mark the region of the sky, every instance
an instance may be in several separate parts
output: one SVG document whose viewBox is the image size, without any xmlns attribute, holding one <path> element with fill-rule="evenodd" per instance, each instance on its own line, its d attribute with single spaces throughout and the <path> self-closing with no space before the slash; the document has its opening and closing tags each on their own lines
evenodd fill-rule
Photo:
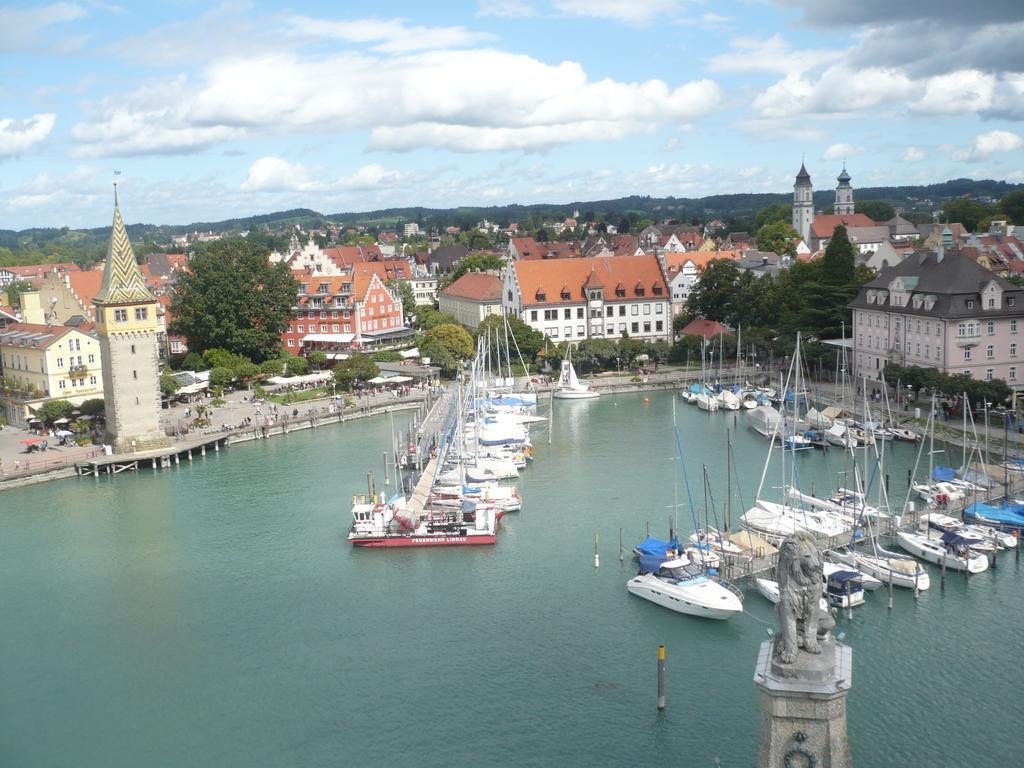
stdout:
<svg viewBox="0 0 1024 768">
<path fill-rule="evenodd" d="M 416 205 L 439 207 L 608 199 L 634 194 L 686 197 L 745 191 L 789 192 L 803 158 L 817 189 L 832 188 L 845 160 L 855 187 L 938 182 L 962 176 L 1024 182 L 1024 10 L 1021 0 L 648 0 L 453 0 L 426 2 L 236 2 L 71 0 L 0 6 L 0 228 L 109 226 L 115 171 L 123 214 L 128 223 L 185 224 L 305 206 L 327 213 Z"/>
</svg>

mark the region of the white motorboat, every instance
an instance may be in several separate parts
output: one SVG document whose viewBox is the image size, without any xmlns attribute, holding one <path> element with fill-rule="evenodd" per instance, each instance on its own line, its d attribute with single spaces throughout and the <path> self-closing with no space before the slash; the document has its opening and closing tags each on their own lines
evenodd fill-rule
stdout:
<svg viewBox="0 0 1024 768">
<path fill-rule="evenodd" d="M 844 563 L 837 563 L 826 560 L 823 563 L 823 569 L 826 579 L 833 573 L 840 571 L 847 571 L 855 569 L 864 591 L 873 591 L 882 586 L 882 581 L 850 564 Z"/>
<path fill-rule="evenodd" d="M 887 584 L 891 581 L 893 586 L 910 589 L 927 590 L 930 585 L 930 578 L 926 569 L 914 560 L 880 548 L 874 553 L 863 553 L 847 547 L 832 550 L 831 555 L 835 560 L 855 567 L 862 572 L 876 578 L 883 584 Z"/>
<path fill-rule="evenodd" d="M 714 619 L 727 619 L 743 610 L 742 600 L 739 592 L 709 578 L 696 566 L 684 559 L 674 559 L 662 563 L 656 573 L 642 573 L 627 581 L 627 590 L 633 594 L 674 611 L 690 615 Z"/>
<path fill-rule="evenodd" d="M 553 397 L 557 399 L 590 399 L 599 397 L 600 393 L 594 390 L 588 385 L 579 380 L 571 361 L 571 351 L 572 345 L 570 344 L 567 351 L 566 357 L 562 362 L 560 376 L 553 393 Z"/>
<path fill-rule="evenodd" d="M 955 533 L 945 533 L 941 537 L 903 531 L 898 531 L 897 541 L 904 550 L 932 564 L 941 565 L 945 562 L 946 568 L 971 573 L 981 573 L 989 568 L 988 557 L 970 551 L 970 543 L 977 540 L 966 539 Z"/>
<path fill-rule="evenodd" d="M 774 580 L 759 578 L 755 578 L 755 585 L 759 593 L 768 600 L 774 604 L 778 604 L 780 600 L 780 594 L 778 582 Z M 829 612 L 829 607 L 828 602 L 824 596 L 820 597 L 819 606 L 822 611 Z"/>
<path fill-rule="evenodd" d="M 692 402 L 697 405 L 700 409 L 711 412 L 719 411 L 719 402 L 715 395 L 705 392 L 701 392 L 696 394 Z"/>
<path fill-rule="evenodd" d="M 989 527 L 967 524 L 955 518 L 937 513 L 923 514 L 919 521 L 922 532 L 926 532 L 929 528 L 940 533 L 952 531 L 958 533 L 968 539 L 977 539 L 980 543 L 970 548 L 977 552 L 992 552 L 998 549 L 1010 548 L 1016 546 L 1016 540 L 1011 535 Z"/>
<path fill-rule="evenodd" d="M 760 406 L 748 411 L 747 418 L 749 426 L 763 436 L 770 438 L 776 433 L 778 423 L 781 417 L 778 411 L 772 406 Z"/>
<path fill-rule="evenodd" d="M 840 489 L 829 498 L 824 499 L 809 495 L 791 487 L 788 492 L 790 498 L 797 506 L 806 506 L 827 511 L 840 516 L 852 522 L 859 521 L 862 517 L 875 519 L 889 516 L 872 506 L 865 504 L 862 495 Z"/>
<path fill-rule="evenodd" d="M 734 393 L 728 389 L 724 389 L 716 395 L 720 410 L 740 410 L 741 406 L 740 398 Z"/>
<path fill-rule="evenodd" d="M 857 441 L 855 437 L 850 434 L 845 424 L 837 421 L 823 433 L 825 440 L 832 445 L 843 448 L 853 448 L 857 446 Z"/>
<path fill-rule="evenodd" d="M 944 506 L 966 498 L 966 492 L 962 487 L 949 482 L 936 482 L 931 484 L 919 483 L 912 484 L 913 490 L 924 500 L 929 504 Z"/>
<path fill-rule="evenodd" d="M 758 403 L 757 399 L 753 395 L 749 393 L 745 393 L 742 398 L 741 402 L 743 409 L 748 410 L 752 410 L 758 407 Z"/>
</svg>

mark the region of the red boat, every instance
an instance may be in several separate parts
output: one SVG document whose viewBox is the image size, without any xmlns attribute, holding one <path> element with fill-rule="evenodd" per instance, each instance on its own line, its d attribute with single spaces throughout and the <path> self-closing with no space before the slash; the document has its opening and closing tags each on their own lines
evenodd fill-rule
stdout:
<svg viewBox="0 0 1024 768">
<path fill-rule="evenodd" d="M 406 511 L 404 498 L 399 497 L 386 503 L 377 498 L 355 497 L 352 506 L 353 524 L 347 539 L 355 546 L 380 548 L 401 547 L 491 545 L 496 544 L 496 525 L 502 514 L 489 507 L 477 508 L 469 502 L 462 511 L 430 511 L 423 519 L 411 520 Z"/>
</svg>

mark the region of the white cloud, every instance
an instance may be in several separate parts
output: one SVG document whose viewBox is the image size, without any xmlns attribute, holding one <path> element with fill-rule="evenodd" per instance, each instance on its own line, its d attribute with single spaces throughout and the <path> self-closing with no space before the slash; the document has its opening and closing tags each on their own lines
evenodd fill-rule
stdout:
<svg viewBox="0 0 1024 768">
<path fill-rule="evenodd" d="M 101 183 L 98 178 L 99 170 L 88 166 L 78 166 L 66 174 L 60 175 L 44 172 L 21 184 L 5 196 L 5 206 L 11 210 L 29 210 L 47 206 L 64 210 L 80 210 L 97 203 L 101 193 L 110 194 L 109 176 Z"/>
<path fill-rule="evenodd" d="M 477 16 L 491 16 L 507 18 L 525 18 L 535 15 L 535 10 L 531 5 L 523 0 L 478 0 Z"/>
<path fill-rule="evenodd" d="M 910 106 L 912 111 L 923 114 L 944 114 L 955 115 L 980 112 L 992 106 L 996 80 L 995 76 L 975 70 L 963 70 L 933 77 L 926 80 L 924 94 Z"/>
<path fill-rule="evenodd" d="M 779 34 L 765 39 L 751 36 L 737 37 L 730 41 L 731 52 L 717 55 L 711 58 L 708 63 L 708 70 L 714 72 L 760 72 L 801 73 L 839 60 L 847 53 L 841 50 L 815 49 L 793 50 L 787 41 Z"/>
<path fill-rule="evenodd" d="M 900 156 L 901 161 L 909 163 L 915 163 L 923 161 L 927 158 L 927 152 L 923 149 L 915 146 L 911 146 L 906 148 Z"/>
<path fill-rule="evenodd" d="M 0 119 L 0 157 L 6 157 L 18 155 L 47 138 L 50 134 L 55 124 L 56 116 L 51 113 L 44 113 L 19 121 L 9 118 Z"/>
<path fill-rule="evenodd" d="M 1014 132 L 1003 130 L 993 130 L 977 136 L 971 154 L 971 159 L 985 158 L 994 153 L 1002 153 L 1014 151 L 1024 147 L 1024 138 Z"/>
<path fill-rule="evenodd" d="M 369 19 L 336 21 L 311 18 L 302 15 L 289 17 L 287 21 L 291 33 L 298 36 L 333 39 L 354 43 L 373 43 L 372 48 L 381 52 L 396 53 L 466 46 L 492 38 L 490 34 L 473 32 L 461 26 L 441 27 L 410 26 L 404 19 L 381 20 Z"/>
<path fill-rule="evenodd" d="M 399 171 L 385 169 L 381 164 L 369 164 L 361 167 L 351 174 L 338 181 L 337 188 L 345 190 L 360 191 L 375 190 L 391 188 L 405 182 L 407 175 Z"/>
<path fill-rule="evenodd" d="M 0 51 L 24 50 L 33 46 L 39 32 L 52 25 L 69 22 L 85 17 L 87 13 L 79 4 L 68 2 L 58 2 L 47 5 L 30 8 L 0 7 Z"/>
<path fill-rule="evenodd" d="M 259 159 L 252 164 L 249 170 L 247 179 L 241 184 L 241 189 L 248 191 L 293 191 L 302 192 L 322 190 L 324 185 L 310 179 L 309 171 L 302 165 L 288 162 L 278 157 L 272 156 L 266 156 Z"/>
<path fill-rule="evenodd" d="M 679 0 L 552 0 L 552 4 L 555 9 L 567 15 L 584 17 L 607 18 L 631 24 L 648 24 L 658 17 L 676 12 L 680 5 Z"/>
<path fill-rule="evenodd" d="M 755 177 L 763 174 L 765 169 L 761 166 L 756 165 L 751 167 L 745 168 L 739 171 L 738 174 L 741 178 L 747 179 Z"/>
<path fill-rule="evenodd" d="M 822 160 L 844 160 L 849 157 L 853 157 L 864 154 L 866 151 L 864 147 L 856 146 L 846 143 L 836 143 L 829 146 L 824 152 L 822 156 Z"/>
<path fill-rule="evenodd" d="M 666 123 L 696 119 L 717 110 L 722 102 L 721 88 L 711 80 L 698 80 L 673 88 L 659 79 L 642 82 L 590 81 L 580 64 L 566 61 L 553 66 L 528 56 L 486 49 L 439 51 L 391 57 L 347 53 L 313 59 L 286 53 L 220 61 L 208 67 L 197 84 L 180 77 L 168 82 L 148 85 L 122 97 L 109 97 L 94 107 L 89 120 L 75 125 L 72 132 L 79 156 L 195 151 L 221 141 L 248 136 L 310 131 L 372 130 L 372 147 L 401 150 L 430 145 L 469 152 L 499 149 L 538 149 L 572 141 L 614 139 L 654 129 Z"/>
</svg>

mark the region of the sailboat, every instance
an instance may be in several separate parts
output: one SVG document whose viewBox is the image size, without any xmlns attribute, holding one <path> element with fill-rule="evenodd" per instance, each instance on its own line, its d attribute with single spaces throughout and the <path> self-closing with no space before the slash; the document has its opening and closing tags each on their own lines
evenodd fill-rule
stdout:
<svg viewBox="0 0 1024 768">
<path fill-rule="evenodd" d="M 572 347 L 571 342 L 567 348 L 566 356 L 562 362 L 559 380 L 553 392 L 553 397 L 559 399 L 587 399 L 599 397 L 600 393 L 594 390 L 588 385 L 579 380 L 571 361 L 571 353 Z"/>
</svg>

